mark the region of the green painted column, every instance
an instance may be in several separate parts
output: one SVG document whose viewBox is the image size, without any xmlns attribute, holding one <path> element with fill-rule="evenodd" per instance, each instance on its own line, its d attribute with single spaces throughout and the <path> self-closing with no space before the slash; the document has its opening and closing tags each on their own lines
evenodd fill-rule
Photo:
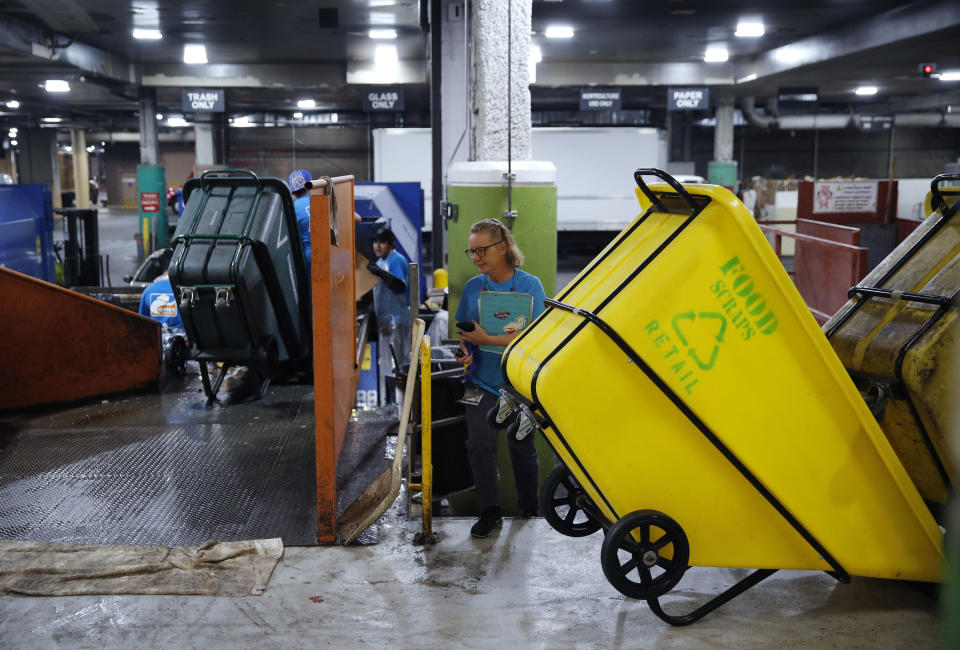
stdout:
<svg viewBox="0 0 960 650">
<path fill-rule="evenodd" d="M 707 183 L 726 187 L 732 191 L 736 191 L 737 187 L 737 177 L 738 173 L 736 161 L 731 161 L 713 160 L 708 163 Z"/>
<path fill-rule="evenodd" d="M 508 206 L 506 180 L 502 177 L 507 171 L 507 161 L 478 161 L 456 163 L 450 166 L 447 176 L 447 201 L 457 205 L 458 218 L 448 222 L 449 314 L 455 315 L 465 282 L 478 273 L 473 261 L 462 252 L 468 248 L 469 228 L 478 221 L 488 218 L 496 218 L 511 226 L 503 216 Z M 513 162 L 512 169 L 516 177 L 512 192 L 512 209 L 517 212 L 511 231 L 525 258 L 522 270 L 537 276 L 544 286 L 546 295 L 552 297 L 556 292 L 557 210 L 556 168 L 553 163 L 534 161 Z M 449 337 L 456 338 L 455 320 L 451 315 Z"/>
<path fill-rule="evenodd" d="M 149 255 L 152 248 L 151 232 L 155 235 L 157 249 L 168 246 L 169 240 L 168 225 L 166 207 L 166 187 L 165 167 L 157 165 L 137 165 L 137 191 L 140 220 L 140 226 L 143 237 L 144 256 Z"/>
</svg>

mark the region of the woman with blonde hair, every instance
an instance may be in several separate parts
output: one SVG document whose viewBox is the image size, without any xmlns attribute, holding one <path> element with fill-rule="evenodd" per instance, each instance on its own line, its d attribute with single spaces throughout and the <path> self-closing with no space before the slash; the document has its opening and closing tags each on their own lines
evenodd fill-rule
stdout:
<svg viewBox="0 0 960 650">
<path fill-rule="evenodd" d="M 481 514 L 470 533 L 475 537 L 485 538 L 502 523 L 499 505 L 497 470 L 497 456 L 498 430 L 487 424 L 486 414 L 497 402 L 499 385 L 504 381 L 501 370 L 502 350 L 519 335 L 521 330 L 544 311 L 545 294 L 541 281 L 535 276 L 519 269 L 525 259 L 508 228 L 496 219 L 485 219 L 471 226 L 467 253 L 480 273 L 466 282 L 456 314 L 457 323 L 472 323 L 472 330 L 461 328 L 461 362 L 470 369 L 466 378 L 480 393 L 479 403 L 466 406 L 468 433 L 468 452 Z M 533 435 L 528 435 L 522 440 L 507 436 L 521 513 L 528 517 L 537 515 L 538 461 Z M 496 317 L 502 320 L 501 332 L 487 332 L 481 325 L 481 297 L 488 292 L 518 295 L 506 297 L 508 303 L 532 305 L 528 313 L 502 315 L 509 310 L 498 310 Z M 524 301 L 527 294 L 532 300 Z"/>
</svg>

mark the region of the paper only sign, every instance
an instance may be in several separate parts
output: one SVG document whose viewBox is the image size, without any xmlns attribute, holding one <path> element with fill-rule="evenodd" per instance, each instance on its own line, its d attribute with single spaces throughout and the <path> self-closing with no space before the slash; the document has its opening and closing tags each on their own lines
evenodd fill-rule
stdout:
<svg viewBox="0 0 960 650">
<path fill-rule="evenodd" d="M 668 110 L 703 110 L 709 108 L 709 89 L 706 87 L 697 87 L 675 88 L 668 88 L 667 107 Z"/>
</svg>

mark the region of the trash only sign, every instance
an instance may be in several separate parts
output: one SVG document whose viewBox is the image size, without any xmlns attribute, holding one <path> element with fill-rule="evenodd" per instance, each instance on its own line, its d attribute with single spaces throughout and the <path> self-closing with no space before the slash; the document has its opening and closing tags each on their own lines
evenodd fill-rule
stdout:
<svg viewBox="0 0 960 650">
<path fill-rule="evenodd" d="M 160 196 L 158 192 L 141 192 L 140 197 L 141 210 L 144 212 L 160 212 Z"/>
<path fill-rule="evenodd" d="M 185 113 L 208 112 L 225 112 L 224 90 L 220 89 L 193 89 L 182 91 L 182 109 Z"/>
</svg>

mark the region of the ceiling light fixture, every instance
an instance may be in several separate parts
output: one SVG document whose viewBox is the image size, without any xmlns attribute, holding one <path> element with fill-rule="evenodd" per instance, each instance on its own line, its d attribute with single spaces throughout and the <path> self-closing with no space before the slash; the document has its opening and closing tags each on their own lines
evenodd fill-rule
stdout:
<svg viewBox="0 0 960 650">
<path fill-rule="evenodd" d="M 755 38 L 763 36 L 765 32 L 765 27 L 763 23 L 758 21 L 753 21 L 741 20 L 737 25 L 735 33 L 735 36 L 741 38 Z"/>
<path fill-rule="evenodd" d="M 95 151 L 95 147 L 91 145 L 91 146 L 86 147 L 86 151 L 89 153 L 93 153 Z"/>
<path fill-rule="evenodd" d="M 186 127 L 188 124 L 184 118 L 180 117 L 169 117 L 167 120 L 167 125 L 170 127 Z"/>
<path fill-rule="evenodd" d="M 162 33 L 156 29 L 152 29 L 134 28 L 131 35 L 136 39 L 141 40 L 159 40 L 163 38 Z"/>
<path fill-rule="evenodd" d="M 316 107 L 316 102 L 312 99 L 302 99 L 297 102 L 297 108 L 304 108 L 311 109 Z"/>
<path fill-rule="evenodd" d="M 873 86 L 859 86 L 854 92 L 859 96 L 869 96 L 876 95 L 878 91 L 877 87 Z"/>
<path fill-rule="evenodd" d="M 369 39 L 397 39 L 397 34 L 396 30 L 392 29 L 371 29 L 368 33 Z"/>
<path fill-rule="evenodd" d="M 11 140 L 10 142 L 11 146 L 15 146 L 14 147 L 18 146 L 18 141 L 16 140 Z"/>
<path fill-rule="evenodd" d="M 939 78 L 940 81 L 960 81 L 960 70 L 952 70 L 950 71 L 945 71 L 940 73 Z"/>
<path fill-rule="evenodd" d="M 61 123 L 63 118 L 57 117 L 46 117 L 41 119 L 41 121 L 48 123 Z"/>
<path fill-rule="evenodd" d="M 156 116 L 156 120 L 163 120 L 164 117 L 162 113 L 157 113 Z"/>
<path fill-rule="evenodd" d="M 183 61 L 187 64 L 204 64 L 208 62 L 206 50 L 204 44 L 188 44 L 184 46 L 183 55 Z"/>
<path fill-rule="evenodd" d="M 20 102 L 16 100 L 11 100 L 6 102 L 6 107 L 10 109 L 18 109 L 20 106 Z"/>
<path fill-rule="evenodd" d="M 56 93 L 65 93 L 70 91 L 70 87 L 68 81 L 57 79 L 50 79 L 45 81 L 44 87 L 47 92 Z"/>
<path fill-rule="evenodd" d="M 374 58 L 375 66 L 383 70 L 388 70 L 396 68 L 398 64 L 398 55 L 396 46 L 392 45 L 383 45 L 375 47 Z"/>
<path fill-rule="evenodd" d="M 571 26 L 563 25 L 552 25 L 547 27 L 544 33 L 545 37 L 549 38 L 560 39 L 572 38 L 574 35 L 574 30 Z"/>
<path fill-rule="evenodd" d="M 706 62 L 714 63 L 725 62 L 729 60 L 729 53 L 725 45 L 712 45 L 707 47 L 703 60 Z"/>
<path fill-rule="evenodd" d="M 293 114 L 293 118 L 296 119 L 302 119 L 303 117 L 303 113 L 301 112 L 296 112 Z"/>
<path fill-rule="evenodd" d="M 381 7 L 387 7 L 396 5 L 396 0 L 370 0 L 368 5 L 372 8 Z"/>
</svg>

